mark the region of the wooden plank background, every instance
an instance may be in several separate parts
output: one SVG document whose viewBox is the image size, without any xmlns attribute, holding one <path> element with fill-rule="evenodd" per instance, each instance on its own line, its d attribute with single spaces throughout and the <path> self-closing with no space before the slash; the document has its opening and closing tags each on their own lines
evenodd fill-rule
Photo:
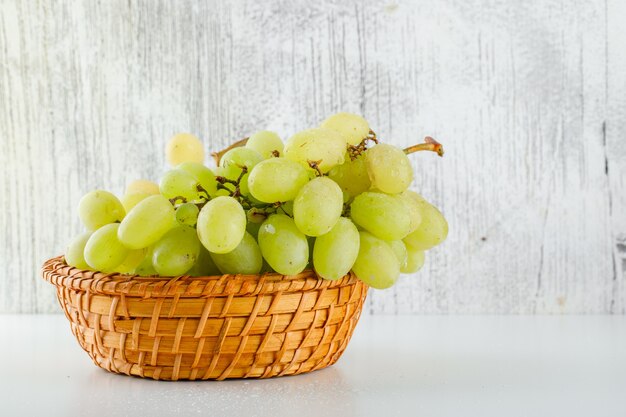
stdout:
<svg viewBox="0 0 626 417">
<path fill-rule="evenodd" d="M 444 142 L 448 154 L 442 159 L 425 154 L 412 156 L 417 174 L 414 187 L 443 209 L 451 225 L 448 243 L 428 254 L 427 266 L 416 276 L 404 278 L 394 289 L 370 294 L 369 313 L 625 313 L 626 307 L 626 7 L 624 1 L 515 0 L 375 1 L 236 1 L 232 2 L 144 1 L 5 1 L 0 3 L 0 231 L 0 312 L 59 312 L 51 287 L 40 279 L 38 270 L 45 258 L 61 253 L 68 239 L 80 230 L 76 209 L 81 194 L 99 187 L 121 193 L 126 182 L 138 177 L 157 179 L 165 168 L 163 144 L 176 131 L 194 131 L 214 150 L 259 128 L 275 129 L 285 137 L 297 130 L 315 125 L 327 115 L 342 110 L 362 113 L 385 141 L 406 146 L 429 134 Z"/>
</svg>

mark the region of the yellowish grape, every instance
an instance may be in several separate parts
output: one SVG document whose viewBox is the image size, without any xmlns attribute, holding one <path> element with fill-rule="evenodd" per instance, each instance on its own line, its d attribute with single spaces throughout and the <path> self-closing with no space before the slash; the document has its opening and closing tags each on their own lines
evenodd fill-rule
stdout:
<svg viewBox="0 0 626 417">
<path fill-rule="evenodd" d="M 366 192 L 357 196 L 351 204 L 350 208 L 351 212 L 351 217 L 354 222 L 377 237 L 384 240 L 398 240 L 403 238 L 408 234 L 411 224 L 411 219 L 404 203 L 394 196 L 376 192 Z"/>
<path fill-rule="evenodd" d="M 198 138 L 191 134 L 187 133 L 180 133 L 171 138 L 166 145 L 166 159 L 173 168 L 182 163 L 189 162 L 203 163 L 204 159 L 204 151 L 202 143 Z"/>
<path fill-rule="evenodd" d="M 352 269 L 358 278 L 370 286 L 377 289 L 383 289 L 391 287 L 397 281 L 400 272 L 398 260 L 396 255 L 389 245 L 384 241 L 363 230 L 360 234 L 360 244 L 359 253 Z"/>
<path fill-rule="evenodd" d="M 263 262 L 261 251 L 257 243 L 251 234 L 245 233 L 243 238 L 237 247 L 233 250 L 225 254 L 209 253 L 218 269 L 224 274 L 258 274 L 262 268 Z"/>
<path fill-rule="evenodd" d="M 138 179 L 130 182 L 126 188 L 125 194 L 142 193 L 152 195 L 158 194 L 160 193 L 158 184 L 152 181 L 142 179 Z"/>
<path fill-rule="evenodd" d="M 327 177 L 319 177 L 312 180 L 303 186 L 296 197 L 293 204 L 293 213 L 295 223 L 300 231 L 309 236 L 319 236 L 329 232 L 335 224 L 341 215 L 343 204 L 343 198 L 342 191 L 336 183 Z"/>
<path fill-rule="evenodd" d="M 101 227 L 92 234 L 85 245 L 84 256 L 85 260 L 90 267 L 98 271 L 111 271 L 123 262 L 130 252 L 119 240 L 117 235 L 120 224 L 116 223 L 112 223 Z"/>
<path fill-rule="evenodd" d="M 74 237 L 71 241 L 66 250 L 65 255 L 65 260 L 67 264 L 76 268 L 84 270 L 89 269 L 89 266 L 85 260 L 84 255 L 84 248 L 92 233 L 90 232 L 86 232 Z"/>
<path fill-rule="evenodd" d="M 111 193 L 103 190 L 95 190 L 83 196 L 79 203 L 78 212 L 81 220 L 87 229 L 93 231 L 107 224 L 121 221 L 124 217 L 125 213 L 124 207 L 117 197 Z"/>
<path fill-rule="evenodd" d="M 293 220 L 284 214 L 272 214 L 261 226 L 258 236 L 258 241 L 263 257 L 273 270 L 284 275 L 295 275 L 301 272 L 306 267 L 309 257 L 309 251 L 307 239 L 305 235 L 299 231 Z"/>
<path fill-rule="evenodd" d="M 421 250 L 413 248 L 409 245 L 405 245 L 407 252 L 407 260 L 405 264 L 401 268 L 401 273 L 413 273 L 419 271 L 423 267 L 425 260 L 425 252 Z"/>
<path fill-rule="evenodd" d="M 242 240 L 246 230 L 246 215 L 240 203 L 232 197 L 221 196 L 211 200 L 201 209 L 197 222 L 197 232 L 200 240 L 204 246 L 209 252 L 221 254 L 230 252 L 236 248 Z"/>
<path fill-rule="evenodd" d="M 118 233 L 119 240 L 127 247 L 131 249 L 139 249 L 148 247 L 156 242 L 170 229 L 176 224 L 174 208 L 166 198 L 160 195 L 154 195 L 144 199 L 133 208 L 124 219 L 120 225 Z"/>
<path fill-rule="evenodd" d="M 351 113 L 341 112 L 331 116 L 322 122 L 321 127 L 337 131 L 345 138 L 346 142 L 352 145 L 357 145 L 369 134 L 370 130 L 369 124 L 362 116 Z"/>
<path fill-rule="evenodd" d="M 282 155 L 284 146 L 283 142 L 275 132 L 263 130 L 264 131 L 258 131 L 251 135 L 250 136 L 245 146 L 258 152 L 265 160 L 273 156 L 273 152 L 275 151 Z"/>
<path fill-rule="evenodd" d="M 322 277 L 329 280 L 336 280 L 346 275 L 352 267 L 359 253 L 360 240 L 359 233 L 355 225 L 347 218 L 341 217 L 329 232 L 317 237 L 314 244 L 312 257 L 315 271 Z"/>
<path fill-rule="evenodd" d="M 126 194 L 122 197 L 121 202 L 126 212 L 127 213 L 142 200 L 154 194 L 151 194 L 143 192 L 132 192 L 134 193 Z"/>
<path fill-rule="evenodd" d="M 310 161 L 316 161 L 321 172 L 326 173 L 335 166 L 343 163 L 347 147 L 346 141 L 341 134 L 333 130 L 322 128 L 315 128 L 302 131 L 295 134 L 286 142 L 284 150 L 285 157 L 292 160 L 303 164 L 308 167 Z"/>
<path fill-rule="evenodd" d="M 347 157 L 344 163 L 335 167 L 329 171 L 328 176 L 339 185 L 344 193 L 351 199 L 371 188 L 371 183 L 367 169 L 364 155 L 360 156 L 353 160 Z"/>
<path fill-rule="evenodd" d="M 160 276 L 179 276 L 184 274 L 193 267 L 198 257 L 201 245 L 194 228 L 189 226 L 181 225 L 169 230 L 154 246 L 153 250 L 152 261 L 154 268 Z"/>
<path fill-rule="evenodd" d="M 281 157 L 267 159 L 256 165 L 249 174 L 248 183 L 249 189 L 252 196 L 260 201 L 268 203 L 281 202 L 289 201 L 294 199 L 301 188 L 310 180 L 306 169 L 300 164 L 294 161 Z"/>
<path fill-rule="evenodd" d="M 369 149 L 365 153 L 367 168 L 372 186 L 386 193 L 393 194 L 400 193 L 408 188 L 413 178 L 413 173 L 410 161 L 404 151 L 389 144 L 380 143 Z"/>
</svg>

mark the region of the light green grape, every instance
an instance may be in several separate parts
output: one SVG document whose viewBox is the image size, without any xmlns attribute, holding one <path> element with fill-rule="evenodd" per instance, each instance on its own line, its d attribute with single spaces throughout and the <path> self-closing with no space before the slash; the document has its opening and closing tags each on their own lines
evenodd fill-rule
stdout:
<svg viewBox="0 0 626 417">
<path fill-rule="evenodd" d="M 322 173 L 326 173 L 335 166 L 343 163 L 346 152 L 347 144 L 343 136 L 334 130 L 322 128 L 315 128 L 302 131 L 295 134 L 286 142 L 284 150 L 285 157 L 292 160 L 308 166 L 309 161 L 317 161 L 319 169 Z"/>
<path fill-rule="evenodd" d="M 168 199 L 178 199 L 182 198 L 186 201 L 191 201 L 198 200 L 200 197 L 197 189 L 198 181 L 195 176 L 187 171 L 180 169 L 172 169 L 163 176 L 160 182 L 160 191 L 162 195 Z"/>
<path fill-rule="evenodd" d="M 284 145 L 279 136 L 275 132 L 263 130 L 256 132 L 249 137 L 245 146 L 257 152 L 265 159 L 273 157 L 273 152 L 276 151 L 282 156 Z"/>
<path fill-rule="evenodd" d="M 89 266 L 85 260 L 84 255 L 84 248 L 92 233 L 91 232 L 87 232 L 76 236 L 72 239 L 66 250 L 65 255 L 65 260 L 67 264 L 76 268 L 84 270 L 89 269 Z"/>
<path fill-rule="evenodd" d="M 208 251 L 201 245 L 198 257 L 195 263 L 191 269 L 187 273 L 188 275 L 196 277 L 199 276 L 211 276 L 222 275 L 222 274 L 213 261 Z"/>
<path fill-rule="evenodd" d="M 213 253 L 227 253 L 235 249 L 242 240 L 246 230 L 246 215 L 240 203 L 232 197 L 221 196 L 211 200 L 201 209 L 197 222 L 197 232 L 200 240 L 206 249 Z"/>
<path fill-rule="evenodd" d="M 400 270 L 406 267 L 408 258 L 408 251 L 406 246 L 402 240 L 396 240 L 392 241 L 388 241 L 387 243 L 393 251 L 397 258 L 400 266 Z"/>
<path fill-rule="evenodd" d="M 335 167 L 329 171 L 328 176 L 339 185 L 344 193 L 351 199 L 371 188 L 371 183 L 367 169 L 364 156 L 359 156 L 353 160 L 348 159 L 342 164 Z"/>
<path fill-rule="evenodd" d="M 356 114 L 341 112 L 331 116 L 322 122 L 321 127 L 334 130 L 340 133 L 345 139 L 348 144 L 357 145 L 369 134 L 370 130 L 368 122 L 361 116 Z"/>
<path fill-rule="evenodd" d="M 190 162 L 186 162 L 177 166 L 176 168 L 187 172 L 194 176 L 200 186 L 212 197 L 216 195 L 217 189 L 217 182 L 215 179 L 215 174 L 207 167 L 201 163 Z M 204 192 L 199 195 L 204 196 Z"/>
<path fill-rule="evenodd" d="M 237 247 L 233 250 L 225 254 L 210 253 L 211 257 L 218 268 L 223 274 L 258 274 L 262 268 L 263 260 L 260 248 L 252 235 L 246 232 L 243 238 Z"/>
<path fill-rule="evenodd" d="M 437 208 L 424 201 L 420 206 L 422 221 L 417 229 L 404 238 L 405 243 L 419 250 L 426 250 L 438 245 L 446 239 L 448 232 L 448 224 L 445 218 Z"/>
<path fill-rule="evenodd" d="M 407 260 L 405 264 L 401 268 L 401 273 L 412 273 L 416 272 L 422 268 L 424 264 L 425 260 L 425 252 L 421 250 L 416 249 L 409 245 L 405 245 L 407 252 Z"/>
<path fill-rule="evenodd" d="M 184 274 L 193 267 L 199 255 L 200 247 L 200 243 L 195 229 L 189 226 L 181 225 L 171 229 L 154 245 L 152 257 L 152 261 L 154 268 L 160 276 L 179 276 Z"/>
<path fill-rule="evenodd" d="M 410 218 L 410 222 L 409 233 L 411 233 L 417 229 L 421 223 L 422 219 L 420 205 L 417 201 L 407 193 L 411 190 L 407 190 L 401 194 L 392 196 L 401 201 L 405 206 Z"/>
<path fill-rule="evenodd" d="M 101 227 L 92 234 L 85 245 L 84 254 L 85 260 L 89 266 L 95 270 L 102 271 L 111 271 L 125 260 L 129 253 L 129 249 L 120 242 L 117 235 L 120 224 L 116 223 L 112 223 Z"/>
<path fill-rule="evenodd" d="M 404 151 L 392 145 L 380 143 L 364 152 L 369 176 L 372 183 L 372 186 L 386 193 L 393 194 L 400 193 L 408 188 L 413 178 L 413 173 L 411 163 Z"/>
<path fill-rule="evenodd" d="M 139 265 L 135 268 L 134 273 L 140 276 L 151 276 L 158 275 L 153 265 L 152 261 L 153 251 L 153 247 L 143 248 L 146 252 Z"/>
<path fill-rule="evenodd" d="M 137 180 L 134 180 L 129 183 L 126 188 L 125 194 L 144 193 L 144 194 L 153 195 L 160 194 L 159 185 L 152 181 L 140 179 Z"/>
<path fill-rule="evenodd" d="M 118 233 L 119 240 L 130 249 L 138 249 L 145 248 L 155 243 L 169 230 L 176 224 L 174 208 L 166 198 L 160 195 L 154 195 L 144 199 L 133 208 L 124 219 L 120 225 Z"/>
<path fill-rule="evenodd" d="M 236 182 L 240 177 L 239 188 L 242 195 L 250 195 L 249 186 L 249 178 L 250 172 L 263 158 L 259 153 L 252 149 L 243 147 L 238 147 L 230 150 L 224 154 L 220 161 L 220 175 Z M 243 170 L 243 166 L 247 168 L 247 172 L 241 176 Z M 228 186 L 234 190 L 234 186 L 229 184 Z"/>
<path fill-rule="evenodd" d="M 295 275 L 301 272 L 307 266 L 309 255 L 309 251 L 307 239 L 305 235 L 299 231 L 293 220 L 287 216 L 282 214 L 273 214 L 263 223 L 259 231 L 258 237 L 258 241 L 263 257 L 274 271 L 284 275 Z"/>
<path fill-rule="evenodd" d="M 352 269 L 358 278 L 365 283 L 370 286 L 377 289 L 383 289 L 391 287 L 397 281 L 400 272 L 398 260 L 396 255 L 389 245 L 385 241 L 378 238 L 367 232 L 362 231 L 360 233 L 360 244 L 359 253 Z"/>
<path fill-rule="evenodd" d="M 118 265 L 111 271 L 106 272 L 115 272 L 127 274 L 133 273 L 143 260 L 148 252 L 148 248 L 142 248 L 144 249 L 130 250 L 128 254 L 122 263 Z"/>
<path fill-rule="evenodd" d="M 359 253 L 360 240 L 359 233 L 355 225 L 347 218 L 341 217 L 329 232 L 316 238 L 313 250 L 313 263 L 315 271 L 322 277 L 329 280 L 336 280 L 346 275 L 352 267 Z"/>
<path fill-rule="evenodd" d="M 202 163 L 204 159 L 204 151 L 202 143 L 198 138 L 191 134 L 187 133 L 180 133 L 171 138 L 166 145 L 166 159 L 172 167 L 178 166 L 180 163 L 191 162 Z"/>
<path fill-rule="evenodd" d="M 411 224 L 411 219 L 409 214 L 406 209 L 405 205 L 394 196 L 376 192 L 366 192 L 357 196 L 351 204 L 350 210 L 352 219 L 355 223 L 379 238 L 385 240 L 398 240 L 403 238 L 408 234 Z"/>
<path fill-rule="evenodd" d="M 79 217 L 87 229 L 93 231 L 107 224 L 121 221 L 125 215 L 124 207 L 117 197 L 111 193 L 103 190 L 96 190 L 88 193 L 81 198 L 78 209 Z"/>
<path fill-rule="evenodd" d="M 308 172 L 302 165 L 294 161 L 281 157 L 267 159 L 256 165 L 249 174 L 248 183 L 249 189 L 252 196 L 260 201 L 268 203 L 291 201 L 295 198 L 298 192 L 309 180 Z"/>
<path fill-rule="evenodd" d="M 337 184 L 332 180 L 326 177 L 319 177 L 312 180 L 303 186 L 296 197 L 293 204 L 293 210 L 294 220 L 300 231 L 309 236 L 319 236 L 329 232 L 341 215 L 343 204 L 343 195 L 341 190 Z"/>
<path fill-rule="evenodd" d="M 193 203 L 185 203 L 176 208 L 175 215 L 176 219 L 180 224 L 190 226 L 195 226 L 197 222 L 199 211 L 198 207 Z"/>
<path fill-rule="evenodd" d="M 143 192 L 135 192 L 128 194 L 126 194 L 122 197 L 121 202 L 124 208 L 126 213 L 130 212 L 131 209 L 144 199 L 155 194 L 151 194 Z"/>
</svg>

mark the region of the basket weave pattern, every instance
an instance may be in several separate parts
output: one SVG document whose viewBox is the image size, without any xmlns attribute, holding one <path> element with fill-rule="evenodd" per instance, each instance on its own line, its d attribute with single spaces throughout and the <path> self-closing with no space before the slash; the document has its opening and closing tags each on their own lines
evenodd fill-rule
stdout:
<svg viewBox="0 0 626 417">
<path fill-rule="evenodd" d="M 67 265 L 61 256 L 47 261 L 42 270 L 44 279 L 56 286 L 58 299 L 71 325 L 72 333 L 97 366 L 112 372 L 162 380 L 240 378 L 291 375 L 323 368 L 336 362 L 344 351 L 358 320 L 369 288 L 351 273 L 336 281 L 321 280 L 311 269 L 290 277 L 278 274 L 161 278 L 132 276 L 80 270 Z"/>
</svg>

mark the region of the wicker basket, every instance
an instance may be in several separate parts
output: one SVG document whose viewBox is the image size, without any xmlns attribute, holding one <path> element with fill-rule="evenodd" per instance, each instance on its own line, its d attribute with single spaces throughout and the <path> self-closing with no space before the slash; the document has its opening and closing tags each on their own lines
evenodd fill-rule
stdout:
<svg viewBox="0 0 626 417">
<path fill-rule="evenodd" d="M 58 299 L 70 322 L 72 331 L 80 344 L 98 366 L 112 372 L 162 380 L 247 378 L 252 377 L 262 378 L 303 373 L 323 368 L 336 362 L 346 348 L 360 315 L 369 288 L 351 273 L 336 282 L 319 279 L 314 271 L 308 270 L 294 276 L 283 276 L 279 274 L 162 278 L 112 274 L 81 270 L 68 266 L 60 256 L 49 260 L 43 266 L 43 278 L 56 286 Z"/>
</svg>

